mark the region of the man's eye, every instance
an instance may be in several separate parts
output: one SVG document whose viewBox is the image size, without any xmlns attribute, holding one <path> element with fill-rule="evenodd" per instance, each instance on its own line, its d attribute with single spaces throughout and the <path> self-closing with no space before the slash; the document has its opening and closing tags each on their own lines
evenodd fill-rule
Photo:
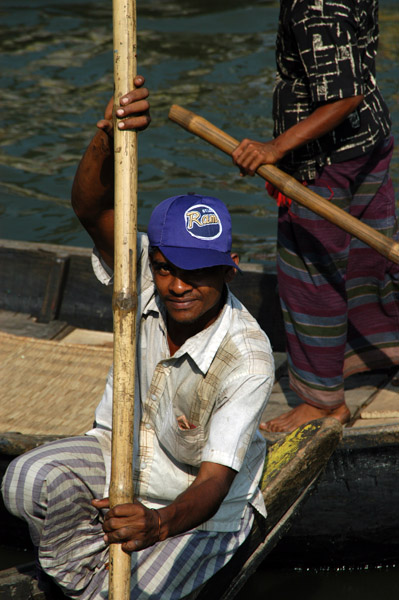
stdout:
<svg viewBox="0 0 399 600">
<path fill-rule="evenodd" d="M 168 266 L 164 265 L 159 265 L 156 267 L 156 271 L 161 274 L 168 274 L 170 273 L 170 269 Z"/>
</svg>

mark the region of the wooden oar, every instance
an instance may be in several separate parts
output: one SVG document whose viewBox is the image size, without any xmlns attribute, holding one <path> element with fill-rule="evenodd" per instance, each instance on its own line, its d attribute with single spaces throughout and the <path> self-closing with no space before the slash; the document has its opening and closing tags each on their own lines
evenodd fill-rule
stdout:
<svg viewBox="0 0 399 600">
<path fill-rule="evenodd" d="M 263 165 L 257 169 L 257 174 L 272 184 L 283 194 L 339 227 L 368 245 L 393 262 L 399 264 L 399 244 L 381 233 L 368 226 L 301 184 L 297 180 L 283 172 L 273 165 Z M 172 105 L 169 114 L 170 119 L 229 155 L 233 152 L 238 145 L 238 141 L 203 118 L 177 105 Z"/>
<path fill-rule="evenodd" d="M 114 324 L 114 373 L 113 396 L 112 451 L 110 502 L 111 507 L 116 505 L 133 501 L 133 480 L 132 476 L 134 405 L 137 294 L 136 287 L 136 276 L 137 198 L 137 132 L 118 130 L 114 116 L 115 213 L 115 247 L 113 304 Z M 136 0 L 113 0 L 114 70 L 114 112 L 119 105 L 119 98 L 132 89 L 136 70 Z M 110 549 L 109 576 L 109 600 L 128 600 L 130 596 L 130 555 L 122 551 L 120 544 L 111 544 Z"/>
</svg>

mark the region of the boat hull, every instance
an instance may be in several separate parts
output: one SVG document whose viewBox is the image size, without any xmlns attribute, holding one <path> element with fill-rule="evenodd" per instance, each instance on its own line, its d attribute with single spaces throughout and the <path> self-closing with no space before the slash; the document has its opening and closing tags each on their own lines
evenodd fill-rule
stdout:
<svg viewBox="0 0 399 600">
<path fill-rule="evenodd" d="M 370 427 L 360 431 L 345 429 L 343 439 L 330 459 L 317 484 L 317 488 L 302 507 L 300 517 L 296 519 L 286 536 L 280 542 L 270 557 L 271 563 L 276 565 L 307 566 L 342 566 L 389 563 L 399 561 L 399 521 L 396 513 L 399 502 L 399 487 L 396 482 L 399 469 L 399 426 L 382 427 Z"/>
</svg>

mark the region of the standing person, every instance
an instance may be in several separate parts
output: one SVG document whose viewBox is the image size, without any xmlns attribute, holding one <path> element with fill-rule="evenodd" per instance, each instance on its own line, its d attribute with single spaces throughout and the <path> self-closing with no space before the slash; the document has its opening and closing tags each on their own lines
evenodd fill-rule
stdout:
<svg viewBox="0 0 399 600">
<path fill-rule="evenodd" d="M 231 219 L 225 206 L 219 199 L 192 194 L 169 198 L 154 209 L 148 227 L 148 235 L 138 235 L 138 293 L 139 297 L 134 442 L 134 474 L 135 502 L 108 509 L 113 381 L 111 369 L 102 399 L 96 411 L 94 427 L 85 436 L 66 439 L 42 446 L 16 459 L 8 469 L 3 482 L 3 494 L 7 509 L 28 522 L 40 566 L 68 597 L 95 600 L 108 597 L 108 543 L 121 543 L 124 551 L 132 553 L 131 599 L 180 599 L 199 587 L 228 562 L 248 536 L 256 514 L 262 522 L 266 515 L 263 499 L 258 486 L 265 457 L 265 442 L 257 428 L 271 390 L 274 372 L 270 342 L 249 313 L 226 287 L 238 268 L 238 256 L 231 252 Z M 112 137 L 107 117 L 89 146 L 79 166 L 73 186 L 72 203 L 76 213 L 96 243 L 93 264 L 96 275 L 104 284 L 112 284 L 113 246 Z M 145 125 L 146 102 L 137 90 L 128 100 L 132 123 Z"/>
<path fill-rule="evenodd" d="M 364 222 L 390 237 L 397 236 L 394 192 L 389 173 L 389 166 L 393 150 L 389 112 L 377 86 L 375 64 L 378 39 L 378 0 L 317 0 L 313 2 L 281 0 L 276 50 L 277 74 L 273 101 L 274 139 L 268 143 L 244 139 L 233 153 L 233 159 L 243 174 L 253 175 L 260 164 L 276 164 L 313 190 Z M 309 420 L 330 415 L 345 423 L 351 416 L 344 400 L 344 378 L 356 372 L 399 365 L 399 268 L 340 229 L 277 193 L 279 202 L 278 231 L 278 283 L 285 326 L 290 385 L 303 401 L 296 408 L 260 426 L 271 431 L 290 431 Z"/>
</svg>

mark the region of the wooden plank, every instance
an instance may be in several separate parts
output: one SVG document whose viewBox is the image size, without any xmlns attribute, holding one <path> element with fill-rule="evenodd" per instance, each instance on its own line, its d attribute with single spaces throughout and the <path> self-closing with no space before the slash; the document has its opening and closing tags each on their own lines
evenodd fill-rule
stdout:
<svg viewBox="0 0 399 600">
<path fill-rule="evenodd" d="M 84 329 L 77 328 L 73 330 L 60 340 L 60 344 L 77 344 L 90 345 L 103 346 L 111 348 L 113 347 L 113 335 L 111 332 L 107 332 Z"/>
<path fill-rule="evenodd" d="M 47 323 L 57 318 L 67 271 L 69 260 L 69 256 L 57 253 L 53 255 L 52 265 L 47 277 L 47 283 L 42 305 L 38 318 L 38 322 Z"/>
<path fill-rule="evenodd" d="M 2 284 L 0 288 L 0 309 L 5 310 L 25 313 L 36 317 L 40 315 L 48 288 L 48 279 L 57 255 L 64 252 L 65 257 L 69 251 L 69 263 L 62 286 L 62 295 L 59 299 L 58 319 L 76 327 L 112 331 L 112 287 L 103 286 L 96 278 L 92 270 L 90 257 L 92 252 L 88 249 L 79 249 L 43 244 L 14 243 L 3 240 L 0 244 L 0 261 L 2 273 Z"/>
<path fill-rule="evenodd" d="M 67 280 L 65 287 L 58 318 L 66 321 L 73 326 L 83 328 L 107 331 L 112 331 L 113 327 L 112 302 L 112 286 L 105 286 L 97 280 L 92 270 L 91 261 L 85 257 L 75 256 L 71 256 Z"/>
<path fill-rule="evenodd" d="M 360 411 L 360 418 L 365 420 L 372 419 L 399 419 L 399 394 L 398 379 L 399 369 L 396 374 L 392 377 L 384 387 L 384 388 L 378 391 L 372 401 L 364 408 Z"/>
<path fill-rule="evenodd" d="M 14 457 L 24 453 L 41 445 L 63 437 L 63 435 L 47 435 L 27 434 L 15 432 L 0 432 L 0 456 L 2 455 Z"/>
<path fill-rule="evenodd" d="M 45 297 L 48 279 L 48 274 L 51 270 L 53 261 L 55 254 L 44 251 L 27 250 L 19 251 L 19 250 L 0 247 L 0 256 L 2 275 L 2 285 L 0 288 L 0 308 L 6 310 L 12 310 L 16 312 L 21 312 L 36 316 L 39 315 Z"/>
<path fill-rule="evenodd" d="M 0 331 L 14 335 L 42 339 L 53 339 L 61 334 L 67 327 L 67 323 L 63 321 L 51 321 L 47 323 L 39 323 L 36 318 L 24 313 L 17 313 L 12 311 L 0 310 Z"/>
<path fill-rule="evenodd" d="M 368 418 L 364 419 L 362 418 L 357 419 L 352 426 L 352 428 L 359 429 L 368 429 L 373 427 L 380 428 L 382 427 L 398 425 L 399 421 L 398 417 L 391 417 L 389 418 Z"/>
<path fill-rule="evenodd" d="M 36 572 L 34 563 L 28 563 L 0 571 L 0 600 L 68 600 L 59 587 L 52 582 L 49 577 L 44 576 L 39 584 L 36 578 Z"/>
<path fill-rule="evenodd" d="M 10 251 L 16 251 L 17 253 L 26 252 L 52 253 L 56 254 L 57 252 L 68 254 L 81 256 L 90 259 L 92 253 L 92 249 L 88 247 L 74 246 L 37 242 L 29 242 L 16 240 L 0 239 L 0 256 L 3 251 L 9 252 Z"/>
<path fill-rule="evenodd" d="M 347 379 L 345 383 L 345 400 L 352 415 L 357 415 L 363 406 L 369 402 L 377 392 L 380 385 L 386 381 L 386 373 L 382 372 L 368 372 L 355 375 Z M 267 406 L 262 416 L 262 421 L 267 421 L 273 419 L 290 410 L 303 402 L 296 393 L 289 388 L 289 380 L 287 374 L 280 377 L 276 376 L 277 381 L 274 386 Z M 276 359 L 276 370 L 284 368 L 285 364 L 283 360 L 284 355 L 279 354 L 279 363 Z"/>
</svg>

